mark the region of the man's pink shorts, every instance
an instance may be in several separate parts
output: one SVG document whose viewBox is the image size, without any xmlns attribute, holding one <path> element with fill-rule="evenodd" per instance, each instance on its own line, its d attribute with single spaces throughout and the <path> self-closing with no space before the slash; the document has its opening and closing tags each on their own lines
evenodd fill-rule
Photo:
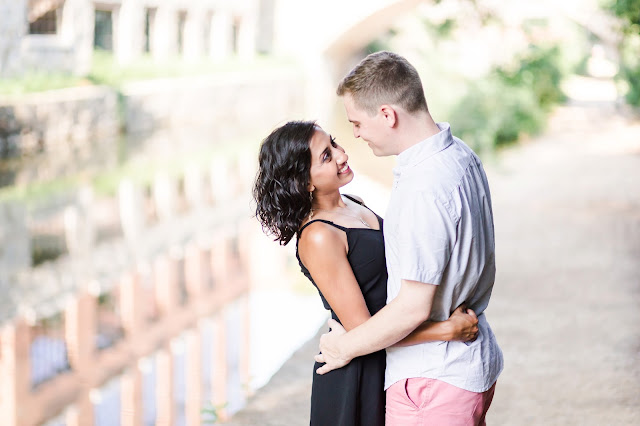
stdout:
<svg viewBox="0 0 640 426">
<path fill-rule="evenodd" d="M 485 426 L 485 417 L 491 403 L 495 389 L 495 384 L 488 390 L 482 393 L 468 391 L 438 380 L 425 378 L 411 378 L 398 381 L 386 390 L 386 425 L 397 426 L 429 425 L 438 426 Z"/>
</svg>

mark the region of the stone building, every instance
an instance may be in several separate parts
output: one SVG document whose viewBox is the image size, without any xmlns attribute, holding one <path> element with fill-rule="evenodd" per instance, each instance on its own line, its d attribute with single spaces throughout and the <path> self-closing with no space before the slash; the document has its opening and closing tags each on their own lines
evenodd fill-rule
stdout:
<svg viewBox="0 0 640 426">
<path fill-rule="evenodd" d="M 268 37 L 263 37 L 269 32 L 270 25 L 267 21 L 272 14 L 273 1 L 261 0 L 30 0 L 13 0 L 0 3 L 0 76 L 17 76 L 26 71 L 43 69 L 65 71 L 78 75 L 86 74 L 90 69 L 93 49 L 110 50 L 121 64 L 128 63 L 146 53 L 161 62 L 177 57 L 187 60 L 210 58 L 218 60 L 232 56 L 249 57 L 255 55 L 257 35 L 261 34 L 259 50 L 269 50 Z"/>
</svg>

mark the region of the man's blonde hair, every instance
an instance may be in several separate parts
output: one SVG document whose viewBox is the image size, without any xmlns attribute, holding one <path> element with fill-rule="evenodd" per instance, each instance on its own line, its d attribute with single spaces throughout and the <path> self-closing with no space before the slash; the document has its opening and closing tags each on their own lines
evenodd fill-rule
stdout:
<svg viewBox="0 0 640 426">
<path fill-rule="evenodd" d="M 338 86 L 337 91 L 338 97 L 349 93 L 352 97 L 356 106 L 371 115 L 375 114 L 378 107 L 383 104 L 398 105 L 410 113 L 421 111 L 428 111 L 426 100 L 418 72 L 403 56 L 387 51 L 381 51 L 369 55 L 365 58 L 352 70 L 345 76 Z"/>
</svg>

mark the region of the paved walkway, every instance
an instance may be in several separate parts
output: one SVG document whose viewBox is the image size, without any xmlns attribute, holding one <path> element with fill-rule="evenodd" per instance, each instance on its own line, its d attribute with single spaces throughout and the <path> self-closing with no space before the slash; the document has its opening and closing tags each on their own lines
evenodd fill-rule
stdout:
<svg viewBox="0 0 640 426">
<path fill-rule="evenodd" d="M 640 418 L 640 122 L 626 118 L 609 102 L 586 98 L 556 110 L 546 134 L 504 151 L 486 165 L 492 188 L 497 242 L 498 277 L 487 314 L 505 355 L 505 366 L 487 422 L 492 425 L 637 425 Z M 236 426 L 253 425 L 308 425 L 310 382 L 313 355 L 317 349 L 317 338 L 301 348 L 228 424 Z M 599 82 L 578 90 L 598 94 Z"/>
</svg>

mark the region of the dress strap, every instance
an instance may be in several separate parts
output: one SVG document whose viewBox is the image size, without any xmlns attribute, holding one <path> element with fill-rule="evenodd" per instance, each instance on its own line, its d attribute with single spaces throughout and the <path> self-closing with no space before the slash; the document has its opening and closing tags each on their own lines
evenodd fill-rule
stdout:
<svg viewBox="0 0 640 426">
<path fill-rule="evenodd" d="M 299 238 L 303 230 L 311 224 L 315 222 L 321 222 L 335 227 L 343 231 L 346 231 L 346 228 L 336 224 L 333 222 L 327 220 L 321 219 L 315 219 L 306 223 L 298 232 L 298 238 Z"/>
<path fill-rule="evenodd" d="M 362 201 L 358 200 L 351 196 L 347 194 L 340 194 L 343 195 L 352 201 L 360 205 L 363 205 L 364 207 L 364 203 Z"/>
<path fill-rule="evenodd" d="M 347 194 L 341 194 L 343 195 L 352 201 L 366 208 L 372 212 L 377 217 L 379 216 L 363 202 L 358 200 L 351 196 Z"/>
</svg>

